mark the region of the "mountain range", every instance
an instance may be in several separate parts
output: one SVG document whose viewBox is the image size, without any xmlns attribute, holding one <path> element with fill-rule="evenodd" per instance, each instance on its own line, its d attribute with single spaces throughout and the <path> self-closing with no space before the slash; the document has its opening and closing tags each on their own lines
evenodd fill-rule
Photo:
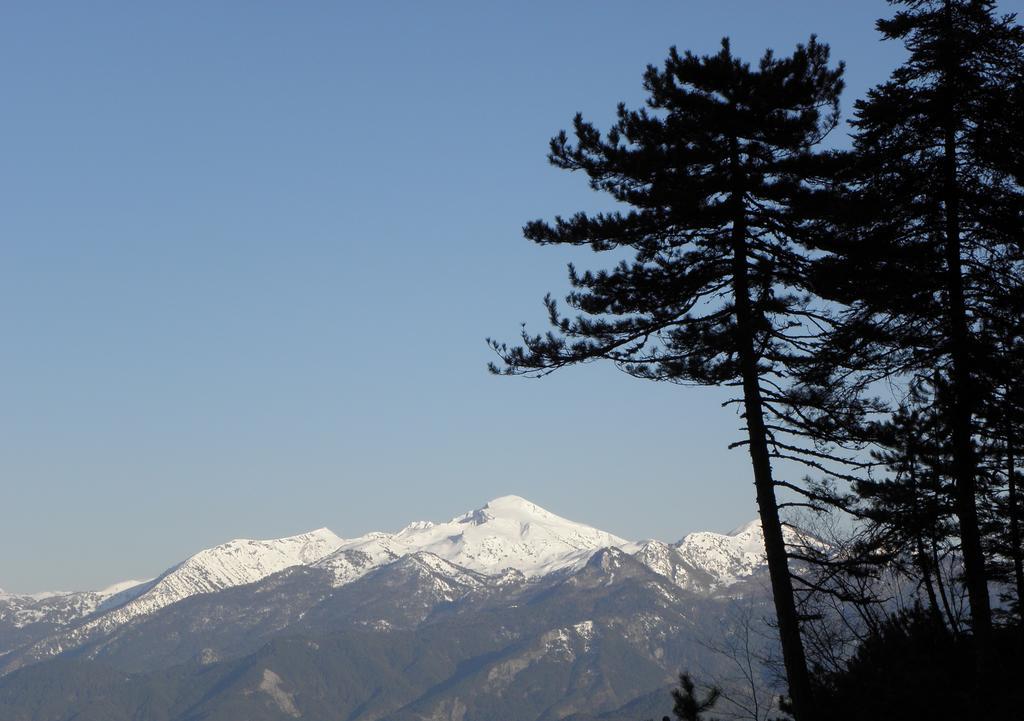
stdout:
<svg viewBox="0 0 1024 721">
<path fill-rule="evenodd" d="M 700 643 L 701 634 L 716 634 L 739 598 L 771 615 L 766 605 L 764 554 L 760 524 L 754 521 L 728 534 L 697 532 L 671 544 L 650 540 L 634 542 L 558 516 L 522 498 L 507 495 L 443 523 L 414 522 L 396 533 L 377 532 L 345 540 L 326 528 L 276 540 L 235 540 L 198 552 L 151 580 L 118 584 L 102 591 L 21 595 L 0 592 L 0 718 L 12 721 L 115 721 L 137 719 L 160 721 L 316 719 L 421 719 L 463 721 L 490 719 L 633 718 L 664 713 L 668 689 L 680 669 L 697 667 L 717 674 L 729 664 Z"/>
</svg>

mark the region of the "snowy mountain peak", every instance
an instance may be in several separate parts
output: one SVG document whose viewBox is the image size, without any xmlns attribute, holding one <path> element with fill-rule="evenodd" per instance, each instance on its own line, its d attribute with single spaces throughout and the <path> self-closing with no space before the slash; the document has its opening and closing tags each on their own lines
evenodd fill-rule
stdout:
<svg viewBox="0 0 1024 721">
<path fill-rule="evenodd" d="M 729 532 L 727 535 L 732 536 L 740 536 L 746 534 L 758 534 L 762 533 L 762 527 L 760 518 L 756 518 L 746 523 L 745 523 Z"/>
<path fill-rule="evenodd" d="M 690 591 L 713 593 L 761 571 L 765 566 L 763 533 L 759 521 L 749 522 L 729 533 L 693 532 L 674 545 L 652 540 L 632 543 L 610 533 L 559 516 L 517 495 L 497 497 L 482 506 L 441 523 L 414 521 L 396 533 L 375 532 L 344 540 L 326 528 L 272 540 L 238 539 L 198 552 L 151 581 L 120 583 L 98 592 L 17 597 L 0 594 L 0 622 L 7 618 L 16 629 L 43 621 L 62 629 L 26 648 L 25 657 L 40 658 L 84 645 L 125 624 L 190 597 L 257 582 L 291 567 L 303 566 L 327 573 L 334 588 L 349 584 L 386 565 L 422 579 L 429 575 L 437 598 L 455 599 L 472 589 L 534 583 L 553 572 L 597 571 L 601 584 L 639 571 L 653 572 Z M 787 541 L 798 535 L 786 529 Z"/>
<path fill-rule="evenodd" d="M 480 508 L 460 515 L 445 523 L 419 522 L 411 524 L 394 534 L 374 533 L 342 543 L 337 550 L 316 565 L 332 570 L 337 584 L 347 583 L 377 566 L 407 555 L 424 552 L 467 569 L 488 575 L 498 575 L 510 567 L 530 577 L 581 563 L 579 557 L 604 547 L 624 545 L 626 540 L 589 526 L 562 518 L 521 497 L 509 495 L 494 499 Z M 348 551 L 357 551 L 363 554 L 355 563 Z"/>
<path fill-rule="evenodd" d="M 534 522 L 551 522 L 572 523 L 519 496 L 507 495 L 489 501 L 482 507 L 455 517 L 451 522 L 477 525 L 500 519 L 511 521 L 517 521 L 523 524 Z"/>
<path fill-rule="evenodd" d="M 533 519 L 563 521 L 565 520 L 527 500 L 519 496 L 513 495 L 505 495 L 492 500 L 485 504 L 482 510 L 491 512 L 495 517 L 514 518 L 518 520 L 528 521 Z"/>
<path fill-rule="evenodd" d="M 436 524 L 430 521 L 416 521 L 409 524 L 395 535 L 409 534 L 431 528 Z"/>
</svg>

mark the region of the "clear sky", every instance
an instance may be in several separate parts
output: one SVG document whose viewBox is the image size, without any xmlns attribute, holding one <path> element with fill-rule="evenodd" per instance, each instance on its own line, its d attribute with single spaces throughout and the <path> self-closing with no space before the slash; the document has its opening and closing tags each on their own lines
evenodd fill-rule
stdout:
<svg viewBox="0 0 1024 721">
<path fill-rule="evenodd" d="M 670 45 L 711 53 L 730 34 L 735 52 L 754 61 L 767 46 L 783 53 L 816 32 L 848 66 L 847 105 L 899 61 L 900 48 L 878 42 L 872 21 L 889 10 L 882 0 L 736 0 L 497 2 L 47 2 L 4 2 L 0 25 L 0 588 L 20 591 L 100 587 L 118 579 L 150 577 L 196 550 L 235 537 L 277 537 L 326 525 L 342 536 L 395 529 L 414 519 L 445 519 L 502 494 L 517 493 L 561 514 L 627 537 L 673 540 L 694 529 L 728 530 L 756 515 L 747 457 L 726 449 L 740 423 L 719 392 L 641 382 L 600 364 L 567 370 L 540 381 L 490 377 L 485 336 L 514 339 L 521 321 L 543 330 L 542 294 L 565 291 L 565 261 L 594 265 L 592 254 L 534 247 L 519 234 L 525 220 L 608 205 L 579 178 L 546 165 L 547 140 L 579 111 L 605 128 L 617 102 L 639 103 L 644 65 L 662 62 Z"/>
</svg>

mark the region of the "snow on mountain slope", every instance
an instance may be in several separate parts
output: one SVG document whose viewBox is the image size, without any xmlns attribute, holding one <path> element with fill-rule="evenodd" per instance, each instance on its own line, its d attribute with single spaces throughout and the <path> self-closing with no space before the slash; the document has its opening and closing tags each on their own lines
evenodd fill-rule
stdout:
<svg viewBox="0 0 1024 721">
<path fill-rule="evenodd" d="M 283 539 L 266 540 L 237 539 L 197 553 L 143 587 L 144 591 L 136 596 L 127 596 L 124 603 L 80 625 L 72 627 L 37 643 L 29 651 L 29 656 L 42 657 L 54 655 L 70 648 L 75 648 L 136 618 L 153 612 L 193 595 L 218 591 L 257 581 L 290 567 L 311 564 L 337 549 L 342 540 L 326 528 Z"/>
<path fill-rule="evenodd" d="M 329 530 L 324 528 L 304 534 L 273 540 L 237 539 L 197 553 L 152 581 L 125 588 L 125 584 L 116 584 L 105 590 L 106 597 L 93 593 L 88 600 L 92 607 L 82 613 L 82 603 L 77 603 L 74 614 L 65 614 L 57 624 L 60 630 L 36 641 L 25 649 L 24 657 L 4 669 L 10 672 L 25 662 L 56 655 L 101 637 L 136 618 L 152 613 L 183 599 L 197 594 L 214 592 L 257 581 L 290 567 L 311 564 L 337 549 L 343 541 Z M 94 610 L 100 612 L 82 622 L 83 618 L 92 614 Z M 0 601 L 0 622 L 4 604 Z M 76 598 L 82 594 L 72 594 L 69 598 Z"/>
<path fill-rule="evenodd" d="M 335 587 L 354 581 L 374 569 L 408 555 L 423 552 L 481 574 L 496 576 L 510 568 L 530 579 L 558 570 L 582 567 L 596 550 L 607 547 L 622 548 L 659 574 L 684 587 L 707 588 L 727 585 L 756 571 L 764 562 L 763 537 L 758 520 L 727 534 L 708 532 L 691 533 L 673 547 L 657 540 L 632 543 L 610 533 L 560 517 L 520 497 L 511 495 L 494 499 L 483 506 L 442 523 L 415 521 L 396 533 L 375 532 L 353 539 L 342 539 L 326 528 L 287 538 L 268 540 L 238 539 L 201 551 L 149 583 L 129 582 L 75 598 L 76 618 L 109 608 L 101 625 L 118 625 L 196 594 L 212 592 L 257 581 L 291 566 L 309 565 L 331 571 Z"/>
<path fill-rule="evenodd" d="M 763 531 L 759 520 L 754 520 L 727 534 L 708 532 L 695 532 L 684 537 L 675 547 L 680 558 L 691 566 L 704 572 L 714 579 L 714 586 L 727 586 L 751 575 L 766 563 Z M 787 543 L 796 543 L 801 539 L 798 533 L 784 526 L 783 535 Z"/>
<path fill-rule="evenodd" d="M 124 603 L 145 590 L 146 581 L 131 580 L 117 583 L 98 591 L 62 592 L 43 592 L 27 594 L 0 593 L 0 626 L 7 625 L 16 629 L 23 629 L 38 624 L 65 625 L 110 607 Z"/>
<path fill-rule="evenodd" d="M 694 585 L 695 570 L 686 563 L 675 547 L 657 540 L 648 540 L 628 545 L 623 549 L 656 573 L 667 578 L 677 585 L 686 588 Z"/>
<path fill-rule="evenodd" d="M 7 665 L 0 663 L 0 675 L 31 662 L 92 643 L 101 643 L 120 627 L 191 596 L 256 582 L 290 567 L 305 566 L 329 571 L 334 587 L 346 585 L 385 565 L 412 579 L 440 600 L 452 600 L 479 589 L 536 581 L 553 572 L 576 571 L 599 559 L 603 563 L 629 556 L 680 587 L 699 594 L 716 592 L 761 571 L 765 563 L 761 523 L 753 521 L 728 534 L 696 532 L 671 545 L 658 541 L 629 542 L 617 536 L 556 515 L 518 496 L 504 496 L 443 523 L 415 522 L 394 533 L 373 532 L 354 539 L 342 539 L 326 528 L 277 540 L 235 540 L 197 553 L 150 582 L 118 584 L 100 592 L 33 597 L 0 595 L 0 629 L 46 621 L 35 633 L 17 632 L 23 644 L 15 655 L 12 648 L 0 648 L 0 657 L 7 656 Z M 787 531 L 787 540 L 794 540 L 796 533 Z M 17 641 L 12 631 L 7 638 Z"/>
<path fill-rule="evenodd" d="M 504 496 L 443 523 L 415 522 L 395 533 L 376 532 L 346 541 L 325 528 L 296 536 L 273 540 L 235 540 L 197 553 L 151 582 L 121 584 L 87 596 L 64 596 L 56 632 L 35 644 L 29 655 L 37 658 L 58 653 L 104 636 L 118 627 L 191 596 L 256 582 L 287 568 L 303 565 L 330 571 L 334 587 L 345 585 L 384 565 L 412 559 L 425 569 L 432 563 L 432 574 L 460 587 L 473 587 L 469 574 L 497 585 L 520 579 L 535 579 L 556 571 L 580 569 L 601 549 L 618 548 L 682 588 L 704 592 L 726 587 L 758 571 L 764 564 L 763 537 L 759 522 L 752 522 L 729 534 L 693 532 L 673 546 L 656 540 L 634 543 L 582 523 L 566 520 L 518 496 Z M 39 618 L 38 608 L 27 608 L 24 602 L 14 605 L 9 597 L 0 597 L 0 622 L 6 609 L 9 622 L 30 623 Z"/>
<path fill-rule="evenodd" d="M 349 582 L 375 567 L 406 555 L 425 552 L 467 569 L 489 575 L 496 575 L 511 567 L 529 577 L 536 577 L 563 568 L 581 565 L 595 551 L 604 547 L 625 545 L 627 541 L 609 533 L 558 516 L 518 496 L 505 496 L 491 501 L 479 509 L 462 514 L 445 523 L 415 522 L 394 534 L 374 533 L 343 543 L 337 551 L 315 564 L 334 571 L 336 585 Z"/>
<path fill-rule="evenodd" d="M 333 586 L 338 587 L 356 580 L 377 567 L 394 561 L 400 557 L 382 544 L 372 544 L 368 542 L 359 548 L 343 547 L 314 563 L 313 567 L 325 569 L 333 575 Z"/>
<path fill-rule="evenodd" d="M 342 544 L 342 540 L 328 529 L 323 528 L 300 535 L 272 540 L 237 539 L 197 553 L 161 576 L 149 590 L 127 604 L 111 612 L 121 623 L 140 614 L 151 612 L 192 595 L 217 591 L 254 582 L 292 566 L 312 564 L 334 551 Z"/>
<path fill-rule="evenodd" d="M 414 573 L 420 580 L 420 592 L 426 592 L 433 595 L 433 602 L 450 602 L 462 596 L 469 591 L 486 586 L 490 579 L 486 576 L 466 569 L 426 551 L 419 551 L 403 557 L 395 565 L 404 567 L 405 573 Z"/>
</svg>

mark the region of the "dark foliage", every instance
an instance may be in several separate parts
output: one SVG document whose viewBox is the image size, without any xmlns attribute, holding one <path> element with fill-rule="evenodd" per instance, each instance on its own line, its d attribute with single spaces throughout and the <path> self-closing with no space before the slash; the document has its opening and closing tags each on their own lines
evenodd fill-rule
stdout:
<svg viewBox="0 0 1024 721">
<path fill-rule="evenodd" d="M 944 719 L 1016 719 L 1024 706 L 1024 689 L 1018 680 L 1024 659 L 1020 629 L 996 629 L 992 644 L 994 663 L 986 678 L 978 679 L 974 663 L 973 636 L 952 634 L 938 615 L 921 608 L 891 618 L 875 633 L 866 639 L 841 672 L 815 674 L 815 697 L 822 717 L 835 721 L 863 721 L 877 719 L 899 719 L 905 721 Z"/>
<path fill-rule="evenodd" d="M 703 714 L 714 707 L 720 696 L 720 691 L 716 688 L 711 688 L 703 699 L 699 697 L 695 684 L 688 673 L 682 673 L 679 677 L 679 684 L 677 688 L 672 689 L 671 693 L 674 704 L 673 713 L 678 721 L 701 721 L 705 718 Z M 670 721 L 669 716 L 664 716 L 661 721 Z"/>
<path fill-rule="evenodd" d="M 702 714 L 714 707 L 720 696 L 720 691 L 714 687 L 710 690 L 702 701 L 697 694 L 694 682 L 687 674 L 681 674 L 679 678 L 679 687 L 671 692 L 674 702 L 674 714 L 679 721 L 701 721 Z"/>
<path fill-rule="evenodd" d="M 1015 152 L 993 153 L 992 137 L 1010 138 L 1006 129 L 1020 124 L 1012 115 L 1024 57 L 1024 33 L 1012 17 L 1000 17 L 987 0 L 915 0 L 892 3 L 903 7 L 877 25 L 884 38 L 902 42 L 910 53 L 907 61 L 856 105 L 854 146 L 845 183 L 845 205 L 835 234 L 822 246 L 832 254 L 817 264 L 817 291 L 848 307 L 843 324 L 825 346 L 838 377 L 868 386 L 881 378 L 912 389 L 918 395 L 916 412 L 929 405 L 927 422 L 943 430 L 945 452 L 929 461 L 943 464 L 940 483 L 948 485 L 974 628 L 982 647 L 992 627 L 985 542 L 987 505 L 992 496 L 989 452 L 997 447 L 986 440 L 986 417 L 998 395 L 998 369 L 1011 365 L 1007 342 L 998 340 L 999 320 L 1020 290 L 1024 201 Z M 893 487 L 867 487 L 875 507 Z M 895 463 L 907 471 L 919 468 L 922 455 Z M 896 456 L 911 451 L 905 444 L 889 447 Z M 919 477 L 935 485 L 934 472 Z"/>
</svg>

